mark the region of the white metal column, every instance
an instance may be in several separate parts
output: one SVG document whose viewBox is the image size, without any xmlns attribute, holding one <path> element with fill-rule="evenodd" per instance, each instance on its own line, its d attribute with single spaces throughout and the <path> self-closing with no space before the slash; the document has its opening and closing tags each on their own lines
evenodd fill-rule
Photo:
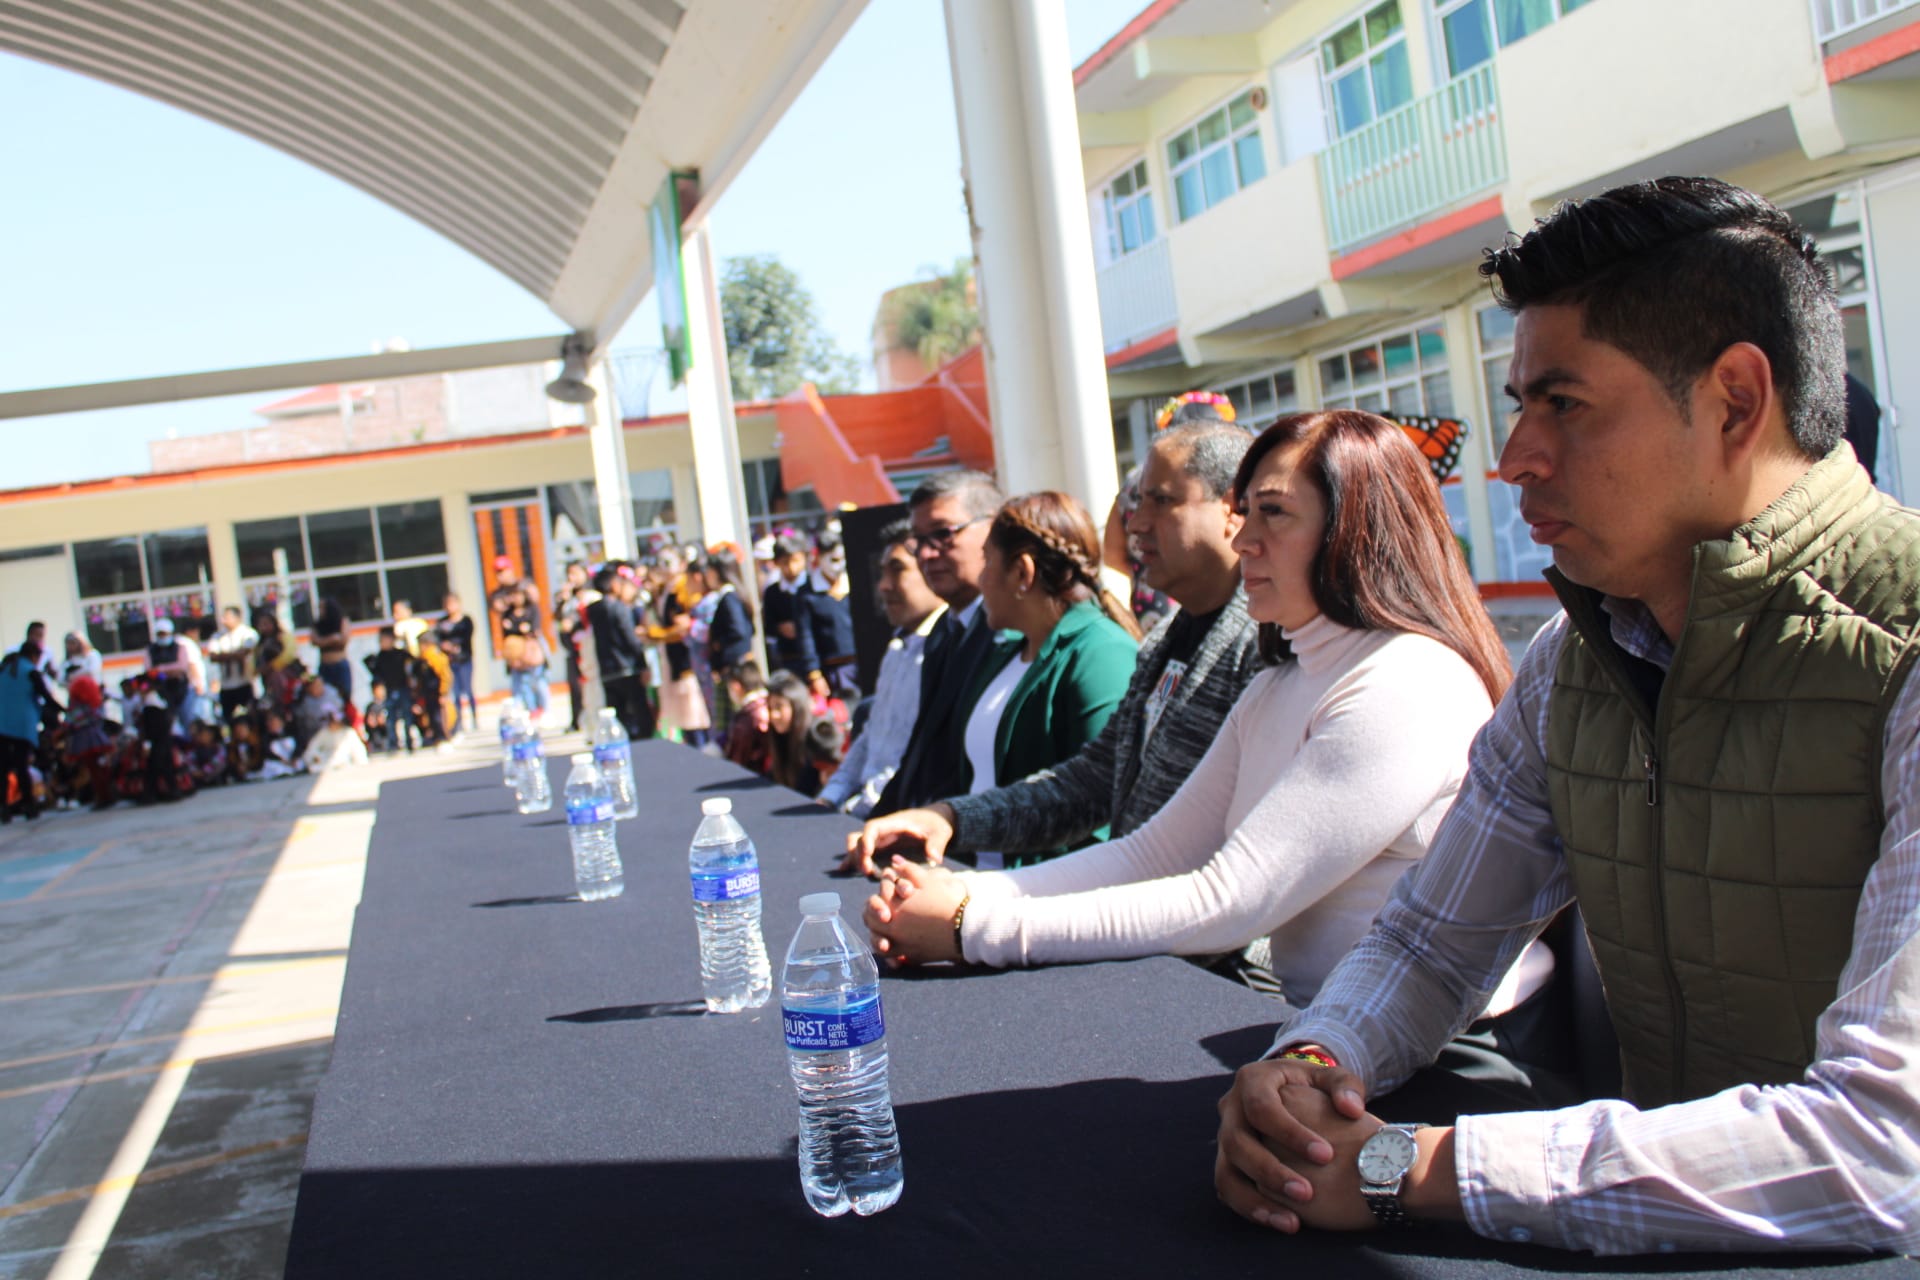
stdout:
<svg viewBox="0 0 1920 1280">
<path fill-rule="evenodd" d="M 632 560 L 636 549 L 629 469 L 625 446 L 624 423 L 607 361 L 603 359 L 593 367 L 588 379 L 598 393 L 587 407 L 596 496 L 602 534 L 604 559 Z"/>
<path fill-rule="evenodd" d="M 708 226 L 704 223 L 683 228 L 682 257 L 686 280 L 686 319 L 692 350 L 692 364 L 686 379 L 690 434 L 704 543 L 731 542 L 741 549 L 743 582 L 740 590 L 752 604 L 756 634 L 756 653 L 765 670 L 758 583 L 751 556 L 751 534 L 714 258 Z"/>
<path fill-rule="evenodd" d="M 1099 521 L 1118 488 L 1095 273 L 1063 0 L 945 0 L 949 50 L 979 282 L 988 386 L 1000 480 L 1008 493 L 1058 488 L 1080 499 Z"/>
</svg>

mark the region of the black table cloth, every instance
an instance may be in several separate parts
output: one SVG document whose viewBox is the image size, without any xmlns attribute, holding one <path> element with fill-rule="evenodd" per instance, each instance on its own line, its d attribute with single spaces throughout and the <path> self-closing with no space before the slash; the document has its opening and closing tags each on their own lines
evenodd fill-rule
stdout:
<svg viewBox="0 0 1920 1280">
<path fill-rule="evenodd" d="M 1265 998 L 1171 958 L 1004 973 L 936 968 L 882 978 L 906 1186 L 899 1204 L 874 1218 L 819 1219 L 801 1199 L 794 1151 L 797 1113 L 778 1016 L 778 974 L 801 894 L 838 887 L 851 924 L 869 886 L 827 877 L 850 823 L 742 771 L 668 742 L 635 744 L 640 817 L 618 824 L 627 890 L 607 903 L 575 902 L 560 791 L 568 764 L 549 760 L 557 807 L 548 815 L 518 816 L 496 769 L 386 784 L 381 793 L 330 1068 L 317 1100 L 286 1267 L 288 1277 L 745 1276 L 1064 1274 L 1271 1277 L 1277 1273 L 1438 1277 L 1590 1272 L 1915 1274 L 1907 1260 L 1679 1258 L 1607 1261 L 1485 1241 L 1462 1230 L 1419 1230 L 1392 1237 L 1282 1236 L 1237 1220 L 1211 1194 L 1215 1105 L 1233 1069 L 1268 1045 L 1273 1007 Z M 685 858 L 702 799 L 725 794 L 759 849 L 775 999 L 746 1014 L 703 1014 Z"/>
</svg>

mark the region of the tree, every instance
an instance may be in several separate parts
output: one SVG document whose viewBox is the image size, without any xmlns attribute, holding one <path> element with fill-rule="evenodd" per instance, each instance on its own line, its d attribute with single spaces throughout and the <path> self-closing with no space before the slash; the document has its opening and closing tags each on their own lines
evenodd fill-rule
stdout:
<svg viewBox="0 0 1920 1280">
<path fill-rule="evenodd" d="M 819 323 L 811 295 L 792 271 L 772 255 L 751 255 L 726 259 L 719 293 L 733 395 L 740 400 L 771 400 L 781 398 L 811 380 L 823 393 L 838 394 L 855 390 L 861 371 L 857 361 L 841 353 Z"/>
<path fill-rule="evenodd" d="M 981 331 L 971 258 L 962 257 L 944 274 L 931 267 L 923 269 L 925 286 L 897 295 L 893 320 L 895 340 L 901 346 L 915 350 L 926 369 L 933 370 L 981 342 Z"/>
</svg>

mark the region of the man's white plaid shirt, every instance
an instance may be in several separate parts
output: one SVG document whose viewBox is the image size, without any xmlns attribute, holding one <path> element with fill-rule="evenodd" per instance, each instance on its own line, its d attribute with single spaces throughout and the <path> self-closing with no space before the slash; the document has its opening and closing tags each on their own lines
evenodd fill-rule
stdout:
<svg viewBox="0 0 1920 1280">
<path fill-rule="evenodd" d="M 1696 1249 L 1871 1248 L 1913 1253 L 1920 1245 L 1920 748 L 1920 681 L 1908 681 L 1885 727 L 1882 788 L 1887 813 L 1879 856 L 1859 901 L 1851 956 L 1817 1030 L 1817 1058 L 1800 1084 L 1733 1089 L 1702 1099 L 1644 1111 L 1620 1101 L 1600 1101 L 1555 1111 L 1461 1118 L 1456 1135 L 1458 1182 L 1469 1222 L 1481 1235 L 1612 1254 Z M 1548 805 L 1543 747 L 1553 671 L 1568 628 L 1563 614 L 1540 632 L 1521 662 L 1514 684 L 1472 746 L 1468 778 L 1425 858 L 1401 880 L 1370 933 L 1330 976 L 1310 1007 L 1281 1025 L 1275 1045 L 1319 1042 L 1382 1094 L 1425 1065 L 1472 1017 L 1520 951 L 1573 895 Z M 1626 650 L 1665 668 L 1672 648 L 1644 608 L 1633 602 L 1607 601 L 1614 637 Z"/>
</svg>

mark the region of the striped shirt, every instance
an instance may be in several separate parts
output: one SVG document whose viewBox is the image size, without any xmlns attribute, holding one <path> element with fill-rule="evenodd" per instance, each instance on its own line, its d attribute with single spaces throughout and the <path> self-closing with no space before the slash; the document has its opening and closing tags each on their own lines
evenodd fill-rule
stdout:
<svg viewBox="0 0 1920 1280">
<path fill-rule="evenodd" d="M 1455 1135 L 1458 1186 L 1469 1223 L 1482 1235 L 1610 1254 L 1743 1249 L 1880 1249 L 1912 1253 L 1920 1246 L 1920 688 L 1910 680 L 1895 701 L 1885 731 L 1881 786 L 1887 812 L 1878 860 L 1866 880 L 1856 915 L 1852 953 L 1817 1029 L 1816 1059 L 1799 1084 L 1739 1088 L 1647 1111 L 1613 1099 L 1547 1112 L 1461 1117 Z M 1275 1045 L 1319 1042 L 1382 1094 L 1433 1060 L 1440 1047 L 1469 1021 L 1521 950 L 1574 895 L 1548 803 L 1544 746 L 1553 673 L 1569 628 L 1563 614 L 1541 630 L 1520 664 L 1514 684 L 1473 746 L 1466 783 L 1425 859 L 1401 881 L 1371 931 L 1331 975 L 1311 1007 L 1281 1025 Z M 1624 650 L 1665 668 L 1672 648 L 1643 606 L 1609 599 L 1612 634 Z"/>
</svg>

